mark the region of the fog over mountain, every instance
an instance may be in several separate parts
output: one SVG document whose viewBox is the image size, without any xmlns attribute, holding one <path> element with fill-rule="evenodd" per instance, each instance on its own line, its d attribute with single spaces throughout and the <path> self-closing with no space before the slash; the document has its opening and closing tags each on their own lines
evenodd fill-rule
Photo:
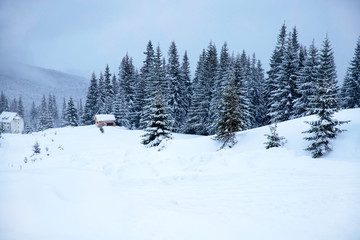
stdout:
<svg viewBox="0 0 360 240">
<path fill-rule="evenodd" d="M 56 96 L 59 109 L 62 105 L 63 96 L 68 99 L 71 95 L 77 102 L 81 97 L 84 101 L 89 81 L 89 80 L 83 77 L 77 76 L 54 70 L 39 67 L 19 64 L 0 65 L 0 91 L 3 91 L 10 101 L 14 98 L 18 99 L 21 95 L 27 115 L 33 100 L 36 105 L 40 104 L 43 95 L 53 94 Z"/>
</svg>

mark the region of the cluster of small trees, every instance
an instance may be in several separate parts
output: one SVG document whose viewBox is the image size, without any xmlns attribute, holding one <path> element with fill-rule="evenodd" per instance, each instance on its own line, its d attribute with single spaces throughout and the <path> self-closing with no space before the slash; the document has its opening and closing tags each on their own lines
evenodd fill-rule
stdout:
<svg viewBox="0 0 360 240">
<path fill-rule="evenodd" d="M 67 102 L 65 98 L 63 100 L 62 109 L 59 114 L 58 106 L 55 95 L 49 94 L 47 99 L 44 94 L 40 105 L 36 106 L 34 101 L 32 104 L 29 116 L 29 120 L 26 122 L 26 126 L 25 131 L 28 133 L 34 131 L 40 131 L 51 128 L 56 127 L 73 126 L 77 126 L 82 125 L 82 103 L 81 98 L 76 107 L 71 96 Z"/>
<path fill-rule="evenodd" d="M 18 99 L 16 98 L 15 98 L 10 102 L 7 96 L 1 90 L 0 99 L 0 113 L 4 112 L 2 111 L 17 112 L 20 116 L 24 116 L 24 107 L 21 95 Z"/>
</svg>

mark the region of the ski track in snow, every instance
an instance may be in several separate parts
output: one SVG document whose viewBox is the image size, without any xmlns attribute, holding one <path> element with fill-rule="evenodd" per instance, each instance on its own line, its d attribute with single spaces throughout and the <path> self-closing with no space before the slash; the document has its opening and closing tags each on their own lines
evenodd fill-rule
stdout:
<svg viewBox="0 0 360 240">
<path fill-rule="evenodd" d="M 309 127 L 303 122 L 314 117 L 293 120 L 278 124 L 279 135 L 288 139 L 284 147 L 266 150 L 263 144 L 270 129 L 265 127 L 237 133 L 238 143 L 234 148 L 217 151 L 220 145 L 209 137 L 174 134 L 174 139 L 164 143 L 162 152 L 140 145 L 142 131 L 131 131 L 118 127 L 106 127 L 104 135 L 94 126 L 73 128 L 53 129 L 29 135 L 19 135 L 3 134 L 0 150 L 0 239 L 135 239 L 283 239 L 356 240 L 360 238 L 360 109 L 341 111 L 335 116 L 340 120 L 353 120 L 343 127 L 349 130 L 341 134 L 333 143 L 334 151 L 323 158 L 313 159 L 303 150 L 308 143 L 304 141 L 302 132 Z M 32 147 L 37 140 L 40 144 L 41 154 L 32 157 Z M 29 163 L 23 163 L 26 156 Z"/>
</svg>

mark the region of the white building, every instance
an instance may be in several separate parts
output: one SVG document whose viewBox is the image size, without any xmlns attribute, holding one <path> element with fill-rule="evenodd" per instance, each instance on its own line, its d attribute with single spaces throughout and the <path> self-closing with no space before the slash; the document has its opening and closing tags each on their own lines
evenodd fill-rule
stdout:
<svg viewBox="0 0 360 240">
<path fill-rule="evenodd" d="M 18 114 L 14 112 L 7 112 L 5 111 L 1 113 L 0 118 L 0 130 L 1 128 L 3 132 L 18 133 L 22 133 L 24 129 L 24 121 L 22 117 Z"/>
</svg>

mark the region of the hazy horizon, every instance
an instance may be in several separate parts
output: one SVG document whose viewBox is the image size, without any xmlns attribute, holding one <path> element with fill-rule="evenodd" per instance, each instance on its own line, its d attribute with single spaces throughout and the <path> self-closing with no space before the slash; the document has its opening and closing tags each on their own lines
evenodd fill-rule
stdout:
<svg viewBox="0 0 360 240">
<path fill-rule="evenodd" d="M 187 0 L 174 2 L 162 0 L 150 1 L 141 0 L 131 1 L 119 1 L 111 0 L 102 2 L 81 0 L 73 1 L 20 0 L 16 1 L 5 0 L 0 3 L 0 58 L 3 64 L 13 61 L 66 72 L 90 78 L 92 72 L 100 73 L 108 63 L 112 73 L 117 73 L 121 60 L 126 53 L 133 58 L 136 68 L 140 68 L 145 57 L 143 53 L 150 39 L 154 46 L 160 45 L 163 56 L 167 57 L 167 51 L 172 40 L 176 42 L 180 59 L 186 50 L 190 59 L 192 73 L 202 49 L 207 47 L 211 40 L 215 44 L 219 52 L 223 43 L 227 42 L 230 52 L 240 53 L 244 50 L 251 56 L 254 52 L 266 71 L 269 67 L 269 60 L 275 45 L 277 36 L 284 22 L 290 32 L 295 25 L 299 34 L 299 42 L 308 47 L 314 38 L 319 50 L 327 33 L 334 49 L 339 82 L 341 82 L 354 53 L 355 45 L 360 35 L 360 13 L 360 2 L 355 0 L 335 1 L 337 0 L 302 1 L 298 0 L 294 1 L 278 0 L 269 2 L 257 0 L 249 2 L 245 1 L 233 1 L 203 0 L 194 2 Z"/>
</svg>

